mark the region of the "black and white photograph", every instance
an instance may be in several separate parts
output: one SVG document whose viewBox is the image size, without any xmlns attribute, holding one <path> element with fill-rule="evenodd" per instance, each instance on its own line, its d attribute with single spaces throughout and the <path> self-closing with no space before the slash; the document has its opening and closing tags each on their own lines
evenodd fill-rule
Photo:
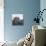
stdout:
<svg viewBox="0 0 46 46">
<path fill-rule="evenodd" d="M 23 25 L 24 23 L 23 14 L 13 14 L 12 17 L 12 25 Z"/>
</svg>

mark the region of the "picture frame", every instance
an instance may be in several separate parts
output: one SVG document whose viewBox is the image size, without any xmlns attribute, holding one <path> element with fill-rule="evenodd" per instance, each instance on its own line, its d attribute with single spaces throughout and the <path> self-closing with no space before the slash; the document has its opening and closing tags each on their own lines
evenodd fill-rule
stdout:
<svg viewBox="0 0 46 46">
<path fill-rule="evenodd" d="M 24 21 L 23 14 L 12 14 L 12 25 L 15 25 L 13 26 L 18 25 L 24 25 Z"/>
</svg>

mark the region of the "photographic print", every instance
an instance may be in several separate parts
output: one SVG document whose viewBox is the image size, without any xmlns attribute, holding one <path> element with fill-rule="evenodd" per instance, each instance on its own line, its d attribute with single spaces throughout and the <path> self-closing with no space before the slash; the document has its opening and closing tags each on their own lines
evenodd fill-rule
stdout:
<svg viewBox="0 0 46 46">
<path fill-rule="evenodd" d="M 12 25 L 23 25 L 24 23 L 23 14 L 12 14 Z"/>
</svg>

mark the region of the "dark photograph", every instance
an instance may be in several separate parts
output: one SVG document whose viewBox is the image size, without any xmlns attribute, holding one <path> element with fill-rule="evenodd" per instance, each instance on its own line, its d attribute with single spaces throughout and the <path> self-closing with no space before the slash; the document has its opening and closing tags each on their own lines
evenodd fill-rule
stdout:
<svg viewBox="0 0 46 46">
<path fill-rule="evenodd" d="M 23 14 L 13 14 L 12 17 L 12 25 L 23 25 L 24 23 Z"/>
</svg>

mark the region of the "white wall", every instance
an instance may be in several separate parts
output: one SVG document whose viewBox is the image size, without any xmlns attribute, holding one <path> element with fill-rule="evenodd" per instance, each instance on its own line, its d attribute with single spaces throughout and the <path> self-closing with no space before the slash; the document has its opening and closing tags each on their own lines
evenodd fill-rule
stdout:
<svg viewBox="0 0 46 46">
<path fill-rule="evenodd" d="M 46 9 L 46 0 L 40 0 L 40 7 L 41 11 L 44 9 Z M 43 16 L 42 16 L 44 20 L 43 23 L 41 20 L 40 23 L 41 25 L 46 26 L 46 11 L 44 11 L 43 14 Z"/>
<path fill-rule="evenodd" d="M 4 0 L 0 0 L 0 42 L 3 42 L 4 40 Z"/>
</svg>

